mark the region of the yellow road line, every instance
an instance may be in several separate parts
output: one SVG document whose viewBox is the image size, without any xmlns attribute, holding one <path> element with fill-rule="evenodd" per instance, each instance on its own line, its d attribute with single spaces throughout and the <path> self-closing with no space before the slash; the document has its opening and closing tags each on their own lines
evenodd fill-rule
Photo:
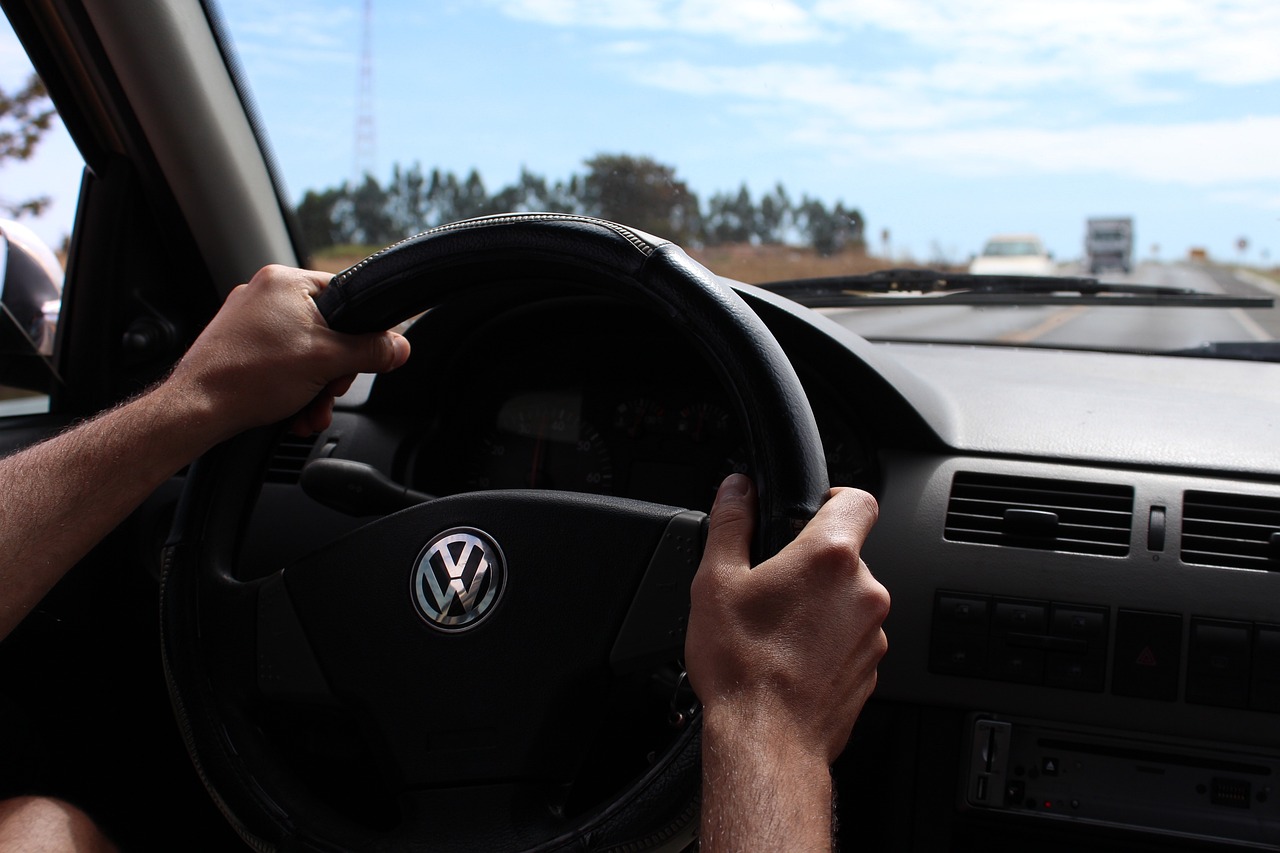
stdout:
<svg viewBox="0 0 1280 853">
<path fill-rule="evenodd" d="M 1070 307 L 1052 314 L 1040 323 L 1028 329 L 1006 333 L 999 336 L 998 341 L 1009 343 L 1025 343 L 1033 341 L 1058 328 L 1089 310 L 1089 306 L 1079 305 Z"/>
</svg>

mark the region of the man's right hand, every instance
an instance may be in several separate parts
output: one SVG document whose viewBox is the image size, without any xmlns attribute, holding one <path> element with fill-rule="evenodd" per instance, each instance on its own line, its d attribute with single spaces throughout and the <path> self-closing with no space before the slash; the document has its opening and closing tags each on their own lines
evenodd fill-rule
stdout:
<svg viewBox="0 0 1280 853">
<path fill-rule="evenodd" d="M 876 667 L 888 647 L 881 625 L 889 609 L 889 595 L 860 558 L 861 548 L 879 513 L 873 497 L 857 489 L 837 488 L 797 538 L 776 555 L 752 569 L 748 556 L 758 506 L 753 485 L 737 474 L 724 482 L 711 513 L 708 542 L 692 588 L 692 603 L 685 658 L 690 682 L 704 709 L 704 850 L 771 849 L 770 838 L 791 850 L 830 848 L 830 766 L 846 746 L 855 720 L 876 685 Z"/>
</svg>

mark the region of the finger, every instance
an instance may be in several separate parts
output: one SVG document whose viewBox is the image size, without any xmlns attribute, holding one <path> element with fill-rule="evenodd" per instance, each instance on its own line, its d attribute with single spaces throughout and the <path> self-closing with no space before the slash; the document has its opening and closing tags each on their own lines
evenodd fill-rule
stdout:
<svg viewBox="0 0 1280 853">
<path fill-rule="evenodd" d="M 331 381 L 326 387 L 323 393 L 331 396 L 336 399 L 346 393 L 357 378 L 355 374 L 350 374 Z"/>
<path fill-rule="evenodd" d="M 406 362 L 410 353 L 410 344 L 404 336 L 394 332 L 383 332 L 358 335 L 334 333 L 332 339 L 338 347 L 338 357 L 335 366 L 342 376 L 358 373 L 381 373 L 396 369 Z"/>
<path fill-rule="evenodd" d="M 750 479 L 740 474 L 732 474 L 723 481 L 719 489 L 710 514 L 707 540 L 701 565 L 717 571 L 750 566 L 750 549 L 756 514 L 757 499 L 754 486 Z"/>
<path fill-rule="evenodd" d="M 294 417 L 291 426 L 291 432 L 301 437 L 308 437 L 327 429 L 332 422 L 333 411 L 335 400 L 333 396 L 327 393 L 323 393 L 315 398 Z"/>
<path fill-rule="evenodd" d="M 314 299 L 326 288 L 333 277 L 332 273 L 314 270 L 301 270 L 302 278 L 306 285 L 308 295 Z"/>
<path fill-rule="evenodd" d="M 801 542 L 819 536 L 830 536 L 830 531 L 838 530 L 850 537 L 855 547 L 860 551 L 878 518 L 879 511 L 878 504 L 873 496 L 865 491 L 848 487 L 832 488 L 827 500 L 798 536 L 797 540 Z"/>
</svg>

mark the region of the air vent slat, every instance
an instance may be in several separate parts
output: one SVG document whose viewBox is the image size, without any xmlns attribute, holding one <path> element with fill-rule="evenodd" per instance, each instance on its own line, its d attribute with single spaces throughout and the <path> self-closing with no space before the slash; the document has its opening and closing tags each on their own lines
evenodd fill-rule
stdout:
<svg viewBox="0 0 1280 853">
<path fill-rule="evenodd" d="M 954 478 L 944 533 L 945 538 L 951 541 L 1008 546 L 1108 556 L 1128 555 L 1132 525 L 1133 489 L 1127 486 L 960 472 Z M 1027 515 L 1009 510 L 1026 510 L 1049 515 L 1050 523 L 1043 532 L 1021 529 L 1012 523 L 1012 517 Z"/>
<path fill-rule="evenodd" d="M 267 467 L 264 479 L 271 483 L 296 484 L 300 478 L 301 471 L 309 459 L 316 441 L 315 436 L 305 438 L 287 434 L 282 437 L 273 451 Z"/>
<path fill-rule="evenodd" d="M 1181 558 L 1184 563 L 1229 568 L 1280 571 L 1280 498 L 1197 491 L 1189 491 L 1184 494 Z"/>
</svg>

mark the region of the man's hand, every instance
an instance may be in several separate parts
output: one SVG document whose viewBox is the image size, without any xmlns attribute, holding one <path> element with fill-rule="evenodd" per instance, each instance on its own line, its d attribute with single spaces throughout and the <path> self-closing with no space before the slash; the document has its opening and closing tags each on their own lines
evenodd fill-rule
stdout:
<svg viewBox="0 0 1280 853">
<path fill-rule="evenodd" d="M 167 379 L 141 395 L 51 439 L 0 460 L 0 556 L 0 640 L 10 632 L 60 578 L 159 485 L 212 446 L 248 428 L 294 418 L 295 432 L 308 433 L 326 428 L 331 420 L 334 400 L 358 373 L 387 371 L 402 365 L 409 355 L 408 341 L 393 332 L 355 336 L 330 331 L 313 301 L 332 277 L 327 274 L 274 266 L 262 269 L 249 284 L 238 287 Z"/>
<path fill-rule="evenodd" d="M 737 474 L 724 482 L 712 510 L 707 546 L 692 588 L 692 604 L 685 658 L 690 681 L 704 708 L 702 849 L 718 851 L 744 849 L 830 850 L 830 766 L 846 745 L 856 719 L 876 683 L 876 667 L 888 647 L 882 624 L 889 608 L 889 595 L 861 560 L 860 550 L 879 512 L 873 497 L 856 489 L 833 489 L 827 502 L 793 542 L 776 555 L 752 569 L 748 554 L 758 506 L 751 481 Z"/>
<path fill-rule="evenodd" d="M 269 265 L 249 282 L 234 289 L 219 312 L 177 366 L 167 384 L 199 397 L 223 432 L 219 441 L 250 427 L 273 423 L 296 415 L 295 431 L 306 434 L 324 429 L 330 423 L 334 399 L 346 390 L 358 372 L 385 372 L 402 365 L 409 355 L 408 340 L 393 332 L 349 336 L 329 330 L 313 301 L 332 278 L 331 274 Z"/>
</svg>

